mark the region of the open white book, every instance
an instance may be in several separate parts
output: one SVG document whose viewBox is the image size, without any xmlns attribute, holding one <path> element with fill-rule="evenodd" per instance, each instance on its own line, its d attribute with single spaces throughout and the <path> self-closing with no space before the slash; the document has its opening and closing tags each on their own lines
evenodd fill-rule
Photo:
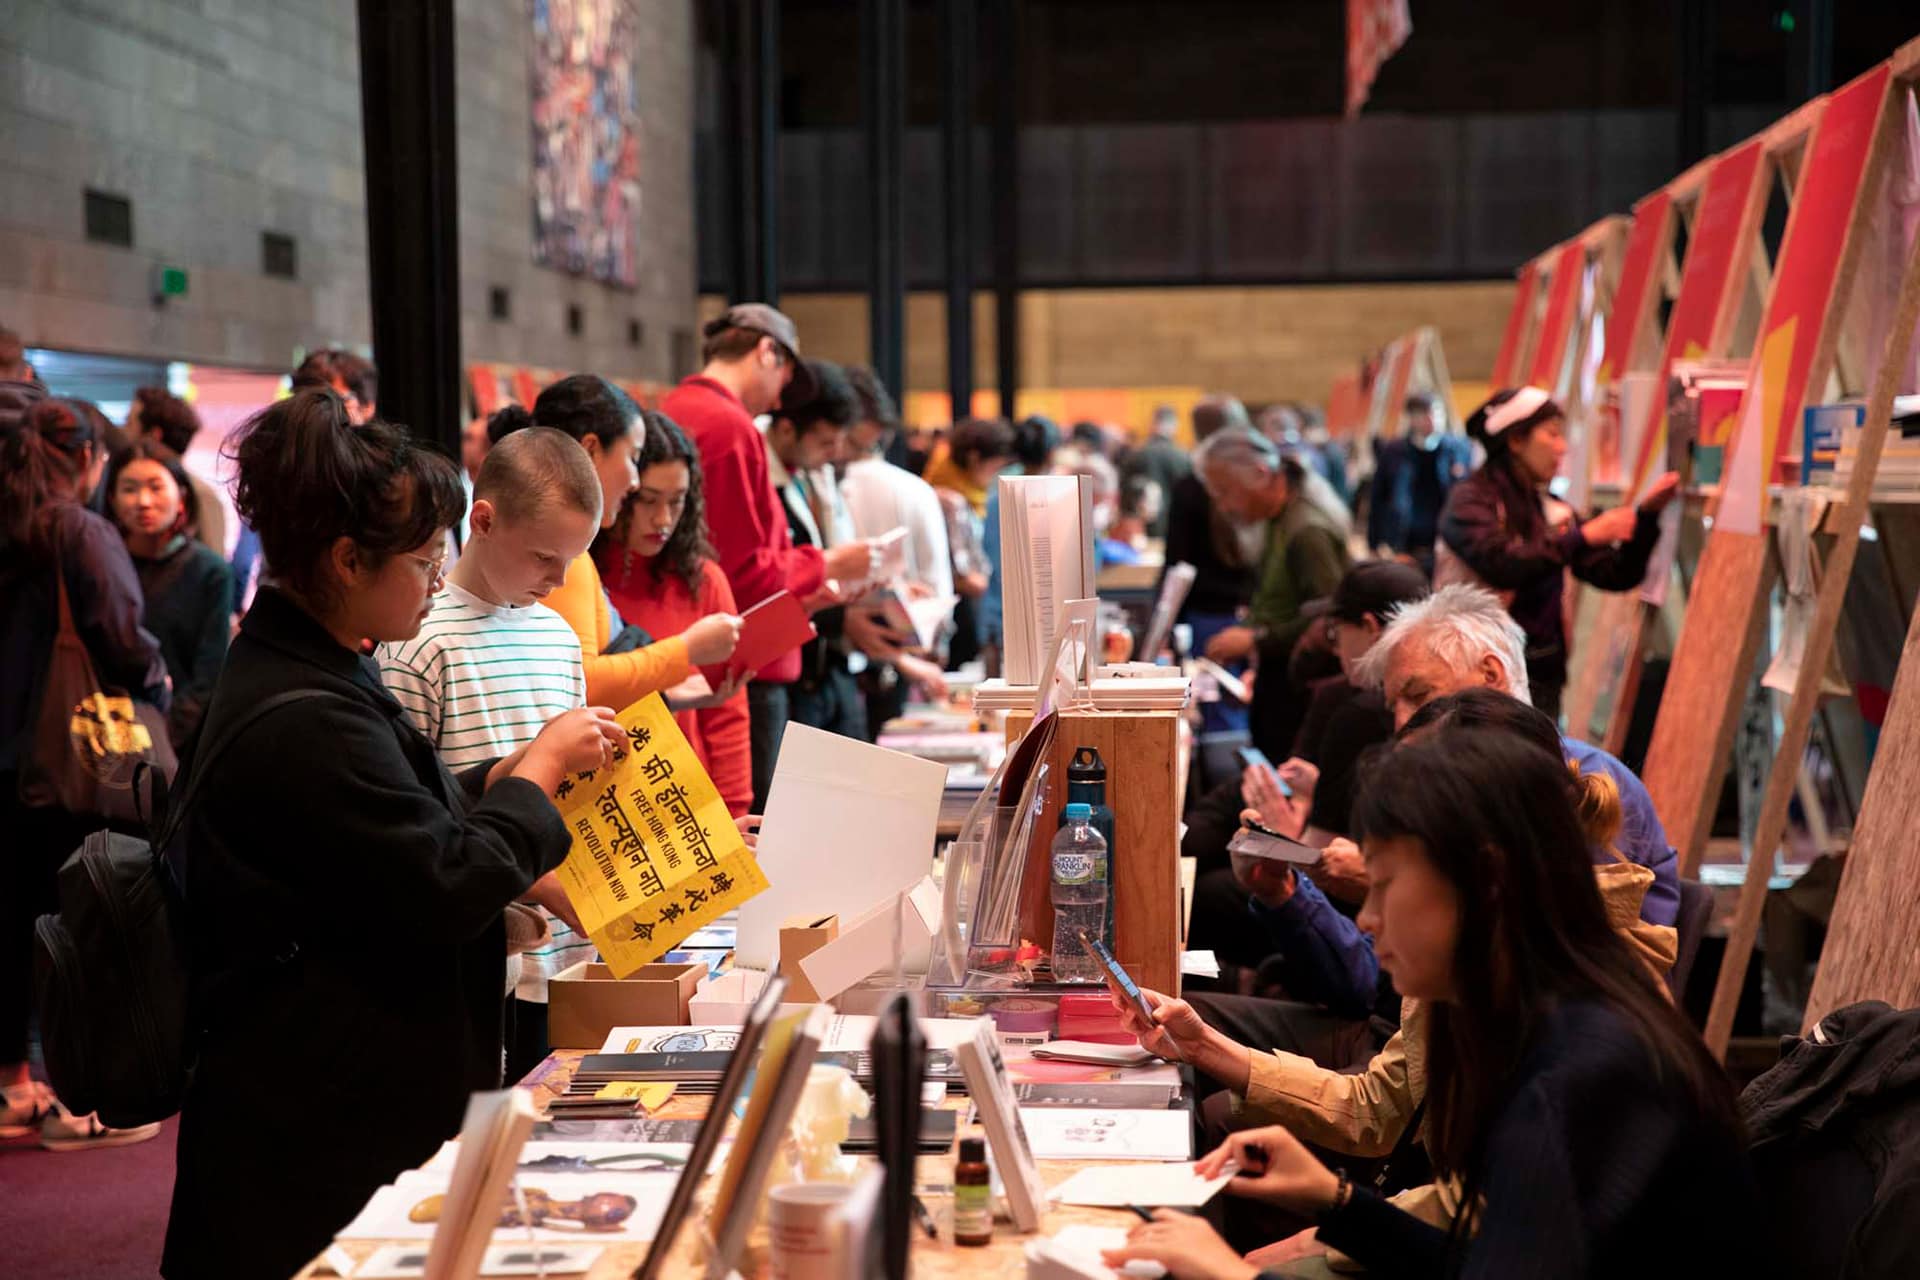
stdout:
<svg viewBox="0 0 1920 1280">
<path fill-rule="evenodd" d="M 1096 597 L 1091 480 L 1083 475 L 1003 477 L 998 481 L 1004 582 L 1002 595 L 1006 682 L 1011 685 L 1036 685 L 1043 677 L 1043 668 L 1067 602 Z"/>
</svg>

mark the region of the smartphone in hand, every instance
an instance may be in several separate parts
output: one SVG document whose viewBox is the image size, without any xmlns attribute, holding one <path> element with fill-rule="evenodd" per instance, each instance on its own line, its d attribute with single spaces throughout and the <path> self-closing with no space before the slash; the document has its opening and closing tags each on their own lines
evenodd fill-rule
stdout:
<svg viewBox="0 0 1920 1280">
<path fill-rule="evenodd" d="M 1264 769 L 1282 795 L 1291 800 L 1294 795 L 1293 789 L 1278 772 L 1263 751 L 1254 746 L 1245 746 L 1237 749 L 1237 755 L 1244 767 Z"/>
</svg>

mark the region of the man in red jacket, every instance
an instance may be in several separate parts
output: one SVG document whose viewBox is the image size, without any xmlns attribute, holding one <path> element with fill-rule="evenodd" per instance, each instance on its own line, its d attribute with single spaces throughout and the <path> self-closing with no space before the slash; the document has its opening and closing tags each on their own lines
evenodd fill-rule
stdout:
<svg viewBox="0 0 1920 1280">
<path fill-rule="evenodd" d="M 797 403 L 814 398 L 813 378 L 800 361 L 797 332 L 790 318 L 766 303 L 737 304 L 704 326 L 703 371 L 683 381 L 661 404 L 661 411 L 684 429 L 700 453 L 710 540 L 739 607 L 744 610 L 784 589 L 816 610 L 841 603 L 834 583 L 863 581 L 872 571 L 872 552 L 865 540 L 823 550 L 793 543 L 783 505 L 771 482 L 765 442 L 753 419 L 772 410 L 785 397 Z M 760 671 L 748 688 L 754 789 L 753 812 L 763 810 L 788 712 L 788 686 L 801 675 L 797 648 Z"/>
</svg>

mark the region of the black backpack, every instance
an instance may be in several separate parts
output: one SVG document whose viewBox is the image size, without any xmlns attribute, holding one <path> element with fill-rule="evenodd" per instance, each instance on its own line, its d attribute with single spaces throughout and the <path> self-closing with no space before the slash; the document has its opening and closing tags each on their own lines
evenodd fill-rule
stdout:
<svg viewBox="0 0 1920 1280">
<path fill-rule="evenodd" d="M 185 896 L 167 857 L 208 767 L 254 722 L 287 703 L 328 695 L 312 688 L 279 693 L 249 708 L 194 754 L 186 783 L 146 839 L 104 829 L 89 834 L 57 872 L 58 914 L 39 917 L 35 929 L 35 979 L 43 1051 L 50 1084 L 65 1106 L 76 1115 L 94 1111 L 109 1127 L 130 1128 L 164 1119 L 180 1110 L 193 1065 L 189 1010 L 191 986 Z"/>
</svg>

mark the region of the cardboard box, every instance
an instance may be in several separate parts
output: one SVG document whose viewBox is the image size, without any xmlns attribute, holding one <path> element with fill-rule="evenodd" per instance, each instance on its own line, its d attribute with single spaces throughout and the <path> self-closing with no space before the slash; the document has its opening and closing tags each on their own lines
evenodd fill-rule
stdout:
<svg viewBox="0 0 1920 1280">
<path fill-rule="evenodd" d="M 825 916 L 804 915 L 792 916 L 783 922 L 778 933 L 778 969 L 789 976 L 788 995 L 797 1001 L 817 1002 L 821 999 L 799 962 L 839 937 L 840 924 L 838 915 L 830 914 Z"/>
<path fill-rule="evenodd" d="M 744 1023 L 765 984 L 767 975 L 764 971 L 735 968 L 702 981 L 689 1003 L 690 1026 L 738 1026 Z M 776 1012 L 782 1015 L 813 1007 L 813 1002 L 782 1001 Z"/>
<path fill-rule="evenodd" d="M 691 1000 L 707 970 L 702 963 L 649 964 L 625 979 L 616 979 L 605 964 L 581 962 L 552 977 L 549 988 L 548 1040 L 553 1048 L 598 1050 L 612 1029 L 621 1026 L 688 1026 Z"/>
</svg>

